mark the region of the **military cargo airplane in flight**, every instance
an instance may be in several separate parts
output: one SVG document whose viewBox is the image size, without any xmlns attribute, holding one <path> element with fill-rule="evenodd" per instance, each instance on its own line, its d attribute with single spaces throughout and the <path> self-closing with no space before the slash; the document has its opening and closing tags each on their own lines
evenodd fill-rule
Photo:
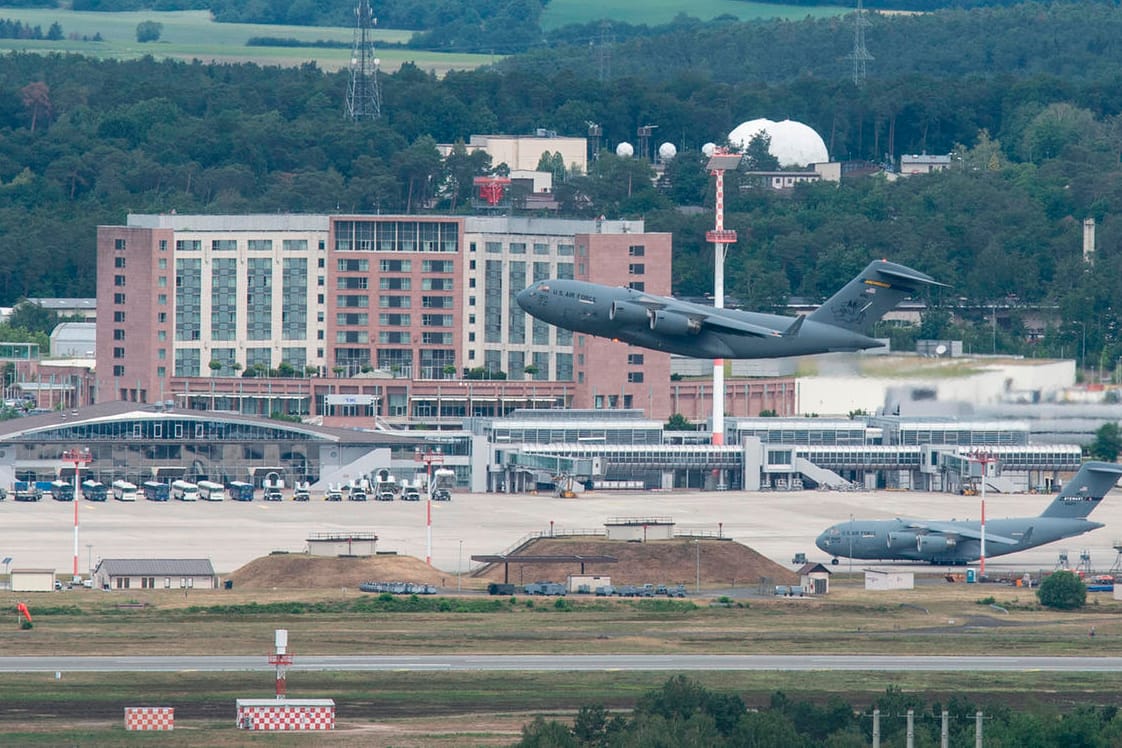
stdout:
<svg viewBox="0 0 1122 748">
<path fill-rule="evenodd" d="M 903 560 L 945 565 L 967 564 L 981 558 L 981 522 L 948 520 L 944 521 L 897 518 L 888 520 L 854 520 L 837 524 L 824 531 L 816 540 L 817 547 L 833 556 L 832 563 L 837 565 L 839 557 L 868 560 Z M 1066 538 L 1077 536 L 1105 525 L 1086 519 L 1122 475 L 1122 464 L 1087 461 L 1040 516 L 989 520 L 985 525 L 986 558 L 1018 552 Z"/>
<path fill-rule="evenodd" d="M 541 280 L 516 294 L 517 304 L 531 316 L 565 329 L 626 342 L 633 345 L 696 358 L 754 359 L 861 350 L 884 345 L 871 336 L 875 322 L 904 299 L 915 294 L 925 286 L 944 286 L 927 275 L 904 266 L 881 260 L 872 262 L 858 275 L 814 312 L 803 318 L 716 308 L 654 295 L 628 288 L 607 286 L 578 280 Z"/>
</svg>

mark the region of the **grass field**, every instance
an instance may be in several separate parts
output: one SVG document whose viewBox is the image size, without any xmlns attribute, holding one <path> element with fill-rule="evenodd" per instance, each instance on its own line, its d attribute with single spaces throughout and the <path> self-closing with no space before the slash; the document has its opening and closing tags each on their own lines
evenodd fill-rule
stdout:
<svg viewBox="0 0 1122 748">
<path fill-rule="evenodd" d="M 829 17 L 852 11 L 852 5 L 825 7 L 804 7 L 750 2 L 739 0 L 694 0 L 687 2 L 679 0 L 569 0 L 551 0 L 543 13 L 542 26 L 548 30 L 575 23 L 582 24 L 605 19 L 635 24 L 658 25 L 670 22 L 680 13 L 707 21 L 725 14 L 743 20 L 767 19 L 772 18 L 799 19 L 807 17 Z"/>
<path fill-rule="evenodd" d="M 0 628 L 0 650 L 7 654 L 168 654 L 238 654 L 269 653 L 274 628 L 288 628 L 290 649 L 297 654 L 588 653 L 856 653 L 1092 655 L 1117 652 L 1122 638 L 1122 604 L 1096 594 L 1082 612 L 1040 610 L 1031 591 L 1000 585 L 963 585 L 928 581 L 911 590 L 878 593 L 862 590 L 858 576 L 838 572 L 824 599 L 743 598 L 731 607 L 711 606 L 712 597 L 701 596 L 684 606 L 681 601 L 568 599 L 562 610 L 551 599 L 503 598 L 494 613 L 456 612 L 454 596 L 449 609 L 424 612 L 341 612 L 333 607 L 376 598 L 345 590 L 169 592 L 132 590 L 126 593 L 79 590 L 30 596 L 0 595 L 0 609 L 12 609 L 17 599 L 29 600 L 36 627 L 21 631 L 13 619 Z M 333 698 L 337 704 L 337 732 L 316 738 L 316 745 L 494 746 L 511 744 L 536 713 L 568 718 L 583 704 L 600 703 L 625 711 L 645 692 L 661 686 L 670 672 L 318 672 L 291 670 L 287 690 L 293 698 Z M 270 697 L 273 683 L 268 671 L 214 673 L 0 674 L 0 743 L 15 745 L 137 745 L 150 743 L 122 729 L 124 706 L 165 705 L 176 709 L 176 732 L 160 738 L 160 745 L 241 745 L 246 737 L 233 727 L 234 699 Z M 1024 710 L 1043 703 L 1065 710 L 1076 704 L 1120 704 L 1122 674 L 1062 673 L 876 673 L 818 671 L 813 673 L 711 672 L 688 674 L 710 688 L 739 694 L 751 705 L 765 705 L 774 691 L 817 702 L 835 694 L 862 710 L 891 686 L 919 694 L 929 703 L 958 694 L 985 704 L 1002 703 Z M 461 599 L 470 607 L 490 600 L 475 594 Z M 298 744 L 300 736 L 276 737 L 276 745 Z M 247 603 L 278 604 L 275 608 L 240 609 Z M 144 608 L 117 608 L 121 602 L 147 603 Z M 320 609 L 296 608 L 296 603 L 321 603 Z"/>
<path fill-rule="evenodd" d="M 71 52 L 99 58 L 133 59 L 148 55 L 158 58 L 232 62 L 252 62 L 263 65 L 293 66 L 314 60 L 323 70 L 334 71 L 349 65 L 350 49 L 346 47 L 334 49 L 245 46 L 248 39 L 255 37 L 291 38 L 309 42 L 322 40 L 342 42 L 348 45 L 353 41 L 353 30 L 349 28 L 283 26 L 214 23 L 204 11 L 104 13 L 0 7 L 0 17 L 40 27 L 45 34 L 52 23 L 59 22 L 67 39 L 58 42 L 0 39 L 0 50 L 25 50 L 39 52 Z M 394 71 L 404 62 L 412 62 L 425 69 L 443 73 L 451 69 L 468 69 L 494 61 L 490 55 L 447 54 L 399 49 L 377 49 L 383 71 Z M 159 42 L 142 44 L 136 41 L 136 25 L 149 20 L 162 23 L 163 31 Z M 406 31 L 378 30 L 374 34 L 376 41 L 405 42 L 412 34 Z M 104 42 L 79 41 L 99 33 Z"/>
</svg>

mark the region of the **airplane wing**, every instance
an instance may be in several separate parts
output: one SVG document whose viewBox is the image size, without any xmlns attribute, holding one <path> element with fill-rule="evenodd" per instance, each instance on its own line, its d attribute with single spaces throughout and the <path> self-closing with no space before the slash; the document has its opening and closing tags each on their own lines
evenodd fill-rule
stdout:
<svg viewBox="0 0 1122 748">
<path fill-rule="evenodd" d="M 797 335 L 805 318 L 799 315 L 789 326 L 783 329 L 778 329 L 745 321 L 718 310 L 690 303 L 680 302 L 659 297 L 644 297 L 633 302 L 651 311 L 666 311 L 682 314 L 703 328 L 707 328 L 720 332 L 760 337 L 785 337 Z"/>
<path fill-rule="evenodd" d="M 903 519 L 909 529 L 919 529 L 942 534 L 975 539 L 981 539 L 980 529 L 953 522 L 923 521 Z M 987 532 L 985 541 L 1011 545 L 1016 545 L 1019 541 L 1015 539 Z"/>
</svg>

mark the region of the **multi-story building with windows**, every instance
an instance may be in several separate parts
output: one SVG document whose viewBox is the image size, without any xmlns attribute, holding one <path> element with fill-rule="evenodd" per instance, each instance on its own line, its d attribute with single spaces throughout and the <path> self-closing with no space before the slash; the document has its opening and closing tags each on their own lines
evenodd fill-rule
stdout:
<svg viewBox="0 0 1122 748">
<path fill-rule="evenodd" d="M 557 329 L 527 316 L 514 301 L 515 294 L 537 279 L 567 277 L 670 293 L 671 236 L 644 232 L 643 222 L 498 217 L 270 215 L 212 216 L 130 215 L 125 226 L 101 226 L 98 232 L 98 295 L 106 310 L 98 315 L 97 376 L 99 399 L 147 402 L 176 398 L 184 405 L 264 413 L 275 412 L 366 420 L 377 417 L 418 419 L 503 414 L 503 400 L 522 407 L 540 402 L 563 407 L 642 408 L 661 415 L 669 409 L 669 355 Z M 478 384 L 482 406 L 464 405 L 474 393 L 473 378 L 503 381 L 500 386 Z"/>
</svg>

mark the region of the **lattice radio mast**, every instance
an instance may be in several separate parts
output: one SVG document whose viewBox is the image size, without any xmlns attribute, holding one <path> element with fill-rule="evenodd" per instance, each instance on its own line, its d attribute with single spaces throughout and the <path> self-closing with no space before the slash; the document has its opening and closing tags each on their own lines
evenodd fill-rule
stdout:
<svg viewBox="0 0 1122 748">
<path fill-rule="evenodd" d="M 852 53 L 847 56 L 853 63 L 853 81 L 856 87 L 862 87 L 865 82 L 868 62 L 874 59 L 867 49 L 865 43 L 865 28 L 870 24 L 866 17 L 862 0 L 857 0 L 857 4 L 855 17 L 854 46 Z"/>
<path fill-rule="evenodd" d="M 351 73 L 346 102 L 347 116 L 354 121 L 377 118 L 381 116 L 381 97 L 378 79 L 378 68 L 380 61 L 374 54 L 372 33 L 376 20 L 373 16 L 369 0 L 358 0 L 355 9 L 355 22 L 354 39 L 351 63 Z"/>
</svg>

